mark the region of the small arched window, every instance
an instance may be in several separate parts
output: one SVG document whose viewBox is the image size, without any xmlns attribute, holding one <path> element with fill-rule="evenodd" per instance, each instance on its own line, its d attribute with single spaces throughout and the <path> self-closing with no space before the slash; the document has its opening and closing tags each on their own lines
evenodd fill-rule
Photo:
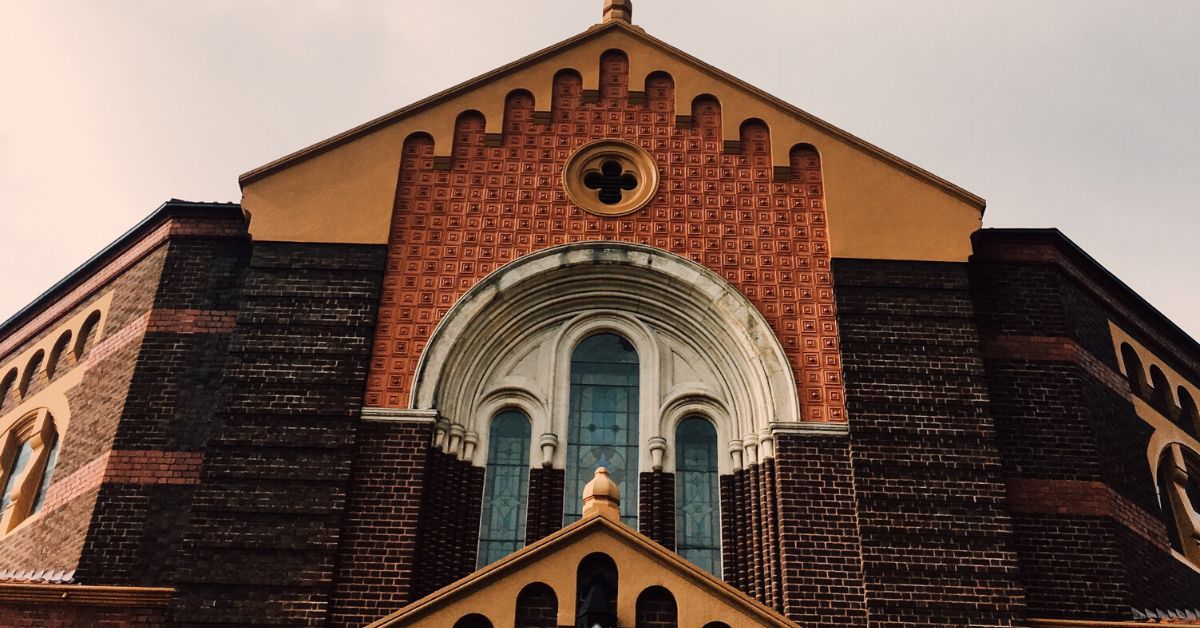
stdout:
<svg viewBox="0 0 1200 628">
<path fill-rule="evenodd" d="M 477 565 L 481 567 L 496 561 L 524 546 L 528 498 L 529 468 L 530 422 L 524 413 L 516 410 L 507 410 L 498 414 L 492 421 L 490 431 Z"/>
<path fill-rule="evenodd" d="M 0 380 L 0 409 L 4 406 L 10 394 L 15 388 L 17 377 L 17 370 L 12 367 Z"/>
<path fill-rule="evenodd" d="M 49 355 L 46 366 L 47 377 L 52 380 L 60 370 L 60 367 L 64 366 L 62 362 L 64 358 L 69 357 L 70 353 L 67 349 L 70 345 L 72 336 L 69 330 L 63 333 L 56 341 Z"/>
<path fill-rule="evenodd" d="M 39 380 L 44 360 L 45 354 L 44 350 L 39 350 L 28 360 L 22 373 L 19 389 L 20 393 L 23 397 L 29 394 L 29 389 L 36 384 Z"/>
<path fill-rule="evenodd" d="M 461 618 L 454 624 L 453 628 L 493 628 L 492 622 L 486 617 L 477 613 L 472 613 Z"/>
<path fill-rule="evenodd" d="M 101 318 L 101 314 L 98 310 L 90 313 L 80 328 L 79 335 L 75 340 L 75 344 L 74 351 L 76 360 L 80 360 L 85 357 L 88 352 L 95 343 L 95 337 L 98 325 Z"/>
<path fill-rule="evenodd" d="M 517 596 L 515 626 L 522 628 L 556 628 L 558 611 L 557 596 L 552 588 L 542 582 L 537 582 L 527 585 Z"/>
<path fill-rule="evenodd" d="M 1151 404 L 1158 410 L 1167 417 L 1171 417 L 1174 404 L 1171 395 L 1170 385 L 1163 371 L 1156 365 L 1151 365 L 1150 369 L 1151 387 Z"/>
<path fill-rule="evenodd" d="M 1200 410 L 1191 394 L 1183 386 L 1179 386 L 1177 390 L 1181 410 L 1180 423 L 1184 426 L 1184 430 L 1194 438 L 1200 439 Z"/>
<path fill-rule="evenodd" d="M 717 447 L 717 436 L 713 424 L 701 417 L 689 417 L 680 422 L 676 430 L 676 543 L 678 553 L 691 562 L 717 576 L 721 576 L 721 552 Z"/>
<path fill-rule="evenodd" d="M 584 339 L 573 352 L 570 370 L 570 388 L 564 525 L 578 520 L 582 514 L 582 496 L 584 485 L 592 479 L 596 468 L 605 467 L 620 490 L 622 521 L 633 528 L 637 528 L 638 480 L 639 360 L 636 350 L 628 340 L 612 333 L 600 333 Z"/>
<path fill-rule="evenodd" d="M 1123 362 L 1131 390 L 1135 396 L 1145 397 L 1147 393 L 1144 373 L 1141 360 L 1132 346 L 1127 343 L 1123 343 L 1120 348 Z"/>
<path fill-rule="evenodd" d="M 652 586 L 641 592 L 636 601 L 635 616 L 635 625 L 639 627 L 656 628 L 676 628 L 678 624 L 678 611 L 675 599 L 670 591 L 660 586 Z"/>
<path fill-rule="evenodd" d="M 576 618 L 588 612 L 593 614 L 608 615 L 616 617 L 619 588 L 619 574 L 616 564 L 608 555 L 601 553 L 593 553 L 583 558 L 577 569 L 576 592 Z"/>
</svg>

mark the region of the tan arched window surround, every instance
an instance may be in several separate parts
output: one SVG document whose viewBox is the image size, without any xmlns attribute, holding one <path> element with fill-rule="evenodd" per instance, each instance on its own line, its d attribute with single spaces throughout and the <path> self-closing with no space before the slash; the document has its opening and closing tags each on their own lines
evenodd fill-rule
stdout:
<svg viewBox="0 0 1200 628">
<path fill-rule="evenodd" d="M 1164 460 L 1159 472 L 1167 475 L 1160 484 L 1165 492 L 1160 498 L 1165 501 L 1174 520 L 1167 523 L 1175 526 L 1181 546 L 1181 552 L 1192 562 L 1200 566 L 1200 504 L 1197 503 L 1200 492 L 1200 454 L 1183 446 L 1176 442 L 1163 451 Z"/>
<path fill-rule="evenodd" d="M 7 534 L 28 517 L 38 493 L 49 456 L 57 438 L 53 417 L 47 409 L 42 407 L 19 420 L 0 437 L 0 486 L 8 489 L 7 494 L 11 499 L 0 515 L 0 534 Z M 10 477 L 19 452 L 27 442 L 32 450 L 28 461 L 15 477 Z"/>
</svg>

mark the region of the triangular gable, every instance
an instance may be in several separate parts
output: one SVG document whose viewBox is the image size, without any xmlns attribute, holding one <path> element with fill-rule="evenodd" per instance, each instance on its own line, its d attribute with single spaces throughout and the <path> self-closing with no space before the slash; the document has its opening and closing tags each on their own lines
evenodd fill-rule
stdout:
<svg viewBox="0 0 1200 628">
<path fill-rule="evenodd" d="M 796 624 L 626 526 L 600 516 L 591 516 L 573 524 L 372 624 L 372 628 L 395 627 L 449 627 L 462 617 L 475 613 L 486 616 L 496 628 L 513 625 L 517 598 L 522 590 L 535 583 L 548 584 L 558 598 L 558 625 L 575 625 L 576 571 L 582 559 L 596 552 L 607 554 L 619 566 L 618 625 L 634 625 L 634 612 L 639 594 L 650 587 L 661 586 L 673 594 L 678 608 L 678 625 L 699 627 L 715 620 L 733 626 L 761 626 L 792 627 Z"/>
<path fill-rule="evenodd" d="M 536 110 L 549 112 L 554 75 L 565 68 L 580 72 L 585 90 L 598 89 L 600 55 L 610 49 L 624 50 L 629 60 L 629 85 L 635 91 L 652 72 L 665 72 L 674 79 L 676 117 L 689 117 L 693 100 L 700 95 L 713 95 L 721 103 L 724 140 L 735 143 L 744 120 L 761 119 L 771 131 L 772 160 L 778 169 L 787 166 L 793 145 L 812 144 L 821 153 L 833 256 L 964 261 L 970 250 L 969 235 L 980 227 L 984 201 L 977 196 L 700 61 L 628 24 L 613 20 L 536 53 L 243 175 L 243 207 L 252 214 L 251 231 L 256 239 L 318 242 L 387 243 L 402 144 L 413 133 L 426 133 L 433 137 L 436 156 L 450 157 L 455 123 L 462 111 L 482 113 L 488 134 L 500 135 L 506 96 L 517 89 L 532 93 Z"/>
</svg>

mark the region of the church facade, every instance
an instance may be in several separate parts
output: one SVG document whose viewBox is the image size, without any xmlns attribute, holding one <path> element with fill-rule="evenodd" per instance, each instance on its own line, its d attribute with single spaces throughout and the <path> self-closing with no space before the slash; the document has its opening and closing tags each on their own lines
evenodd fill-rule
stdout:
<svg viewBox="0 0 1200 628">
<path fill-rule="evenodd" d="M 1097 626 L 1200 619 L 1200 345 L 1056 230 L 982 229 L 983 199 L 657 40 L 633 23 L 629 1 L 607 0 L 602 23 L 559 44 L 243 175 L 240 204 L 170 201 L 0 327 L 0 623 L 7 625 L 443 625 L 406 619 L 464 609 L 460 626 L 573 626 L 599 573 L 615 591 L 612 626 L 690 625 L 702 610 L 726 625 L 873 626 Z M 586 513 L 584 499 L 600 466 L 621 498 L 603 516 Z"/>
</svg>

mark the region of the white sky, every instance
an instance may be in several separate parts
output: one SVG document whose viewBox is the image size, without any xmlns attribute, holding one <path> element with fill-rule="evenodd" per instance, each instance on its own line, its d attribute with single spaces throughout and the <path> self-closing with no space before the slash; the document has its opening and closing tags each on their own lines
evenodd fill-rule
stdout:
<svg viewBox="0 0 1200 628">
<path fill-rule="evenodd" d="M 659 38 L 988 199 L 985 226 L 1057 227 L 1194 337 L 1200 336 L 1200 215 L 1193 186 L 1200 178 L 1200 2 L 1088 0 L 790 1 L 636 0 L 634 21 Z M 0 319 L 6 318 L 168 199 L 237 201 L 238 174 L 582 31 L 600 19 L 602 0 L 340 2 L 300 0 L 161 1 L 0 0 Z"/>
</svg>

